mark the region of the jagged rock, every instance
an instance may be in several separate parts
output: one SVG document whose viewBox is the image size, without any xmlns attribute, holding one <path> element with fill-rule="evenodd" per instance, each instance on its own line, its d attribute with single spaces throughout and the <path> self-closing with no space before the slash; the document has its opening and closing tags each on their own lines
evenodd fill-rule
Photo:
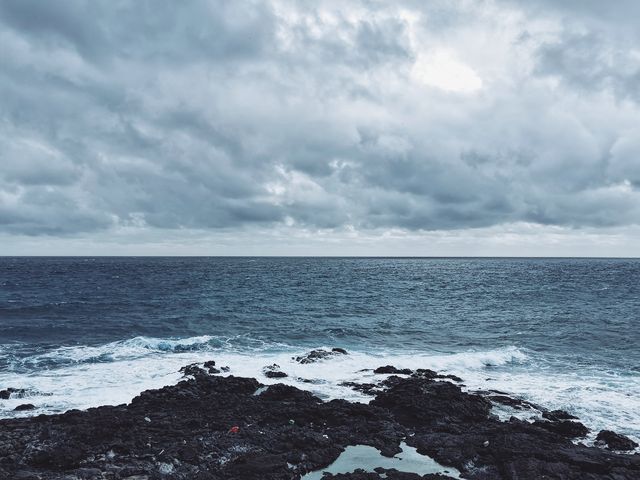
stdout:
<svg viewBox="0 0 640 480">
<path fill-rule="evenodd" d="M 533 425 L 537 426 L 569 438 L 581 438 L 586 436 L 589 432 L 589 430 L 586 426 L 579 422 L 567 420 L 561 421 L 534 421 Z"/>
<path fill-rule="evenodd" d="M 332 350 L 328 350 L 320 349 L 313 350 L 306 354 L 298 357 L 294 357 L 294 360 L 302 364 L 307 364 L 312 363 L 332 357 L 338 355 L 345 355 L 349 353 L 341 348 L 333 348 Z"/>
<path fill-rule="evenodd" d="M 220 373 L 220 370 L 216 368 L 216 364 L 214 360 L 211 360 L 204 362 L 203 367 L 211 374 L 215 374 Z"/>
<path fill-rule="evenodd" d="M 491 406 L 490 402 L 479 396 L 472 395 L 464 392 L 457 386 L 448 382 L 435 382 L 427 379 L 417 378 L 402 379 L 394 385 L 378 394 L 371 404 L 389 409 L 400 422 L 407 426 L 430 426 L 445 423 L 459 423 L 478 422 L 488 419 Z"/>
<path fill-rule="evenodd" d="M 508 406 L 517 410 L 521 410 L 525 409 L 532 410 L 539 410 L 542 408 L 537 405 L 531 402 L 522 399 L 516 398 L 507 395 L 497 394 L 499 395 L 491 394 L 486 396 L 486 398 L 495 403 Z"/>
<path fill-rule="evenodd" d="M 639 446 L 636 442 L 625 436 L 608 430 L 603 430 L 598 433 L 595 441 L 601 442 L 608 448 L 612 450 L 627 451 L 633 450 Z"/>
<path fill-rule="evenodd" d="M 413 372 L 413 376 L 416 377 L 426 378 L 433 379 L 437 378 L 439 376 L 438 372 L 435 371 L 430 369 L 426 369 L 420 368 L 422 369 L 417 369 Z"/>
<path fill-rule="evenodd" d="M 389 365 L 385 365 L 387 366 L 383 366 L 376 368 L 373 372 L 376 374 L 397 374 L 410 375 L 414 372 L 410 369 L 397 369 L 396 367 Z"/>
<path fill-rule="evenodd" d="M 23 396 L 28 392 L 24 389 L 14 388 L 9 387 L 9 388 L 2 390 L 0 390 L 0 399 L 8 399 L 13 396 L 13 397 L 17 397 L 19 398 Z"/>
<path fill-rule="evenodd" d="M 207 374 L 211 375 L 220 373 L 222 371 L 215 367 L 215 361 L 211 360 L 203 363 L 201 367 L 198 363 L 189 364 L 183 367 L 178 371 L 185 376 L 190 376 L 207 375 Z"/>
<path fill-rule="evenodd" d="M 546 411 L 542 413 L 542 417 L 549 420 L 553 421 L 572 420 L 577 420 L 579 417 L 574 416 L 563 410 L 554 410 L 552 411 Z"/>
<path fill-rule="evenodd" d="M 375 387 L 380 390 L 369 404 L 353 403 L 343 400 L 322 401 L 309 392 L 281 384 L 264 387 L 256 379 L 210 375 L 205 372 L 189 377 L 175 385 L 143 392 L 128 405 L 106 406 L 61 414 L 0 420 L 0 478 L 53 480 L 95 478 L 118 480 L 128 479 L 209 480 L 295 479 L 307 472 L 319 470 L 331 464 L 348 445 L 370 445 L 389 457 L 399 452 L 401 440 L 444 465 L 456 468 L 469 480 L 499 480 L 553 478 L 575 480 L 640 479 L 640 455 L 623 455 L 599 448 L 574 444 L 563 430 L 570 421 L 564 420 L 531 423 L 514 418 L 503 423 L 490 415 L 491 403 L 481 395 L 464 392 L 455 384 L 430 378 L 391 376 Z M 380 470 L 374 473 L 356 472 L 327 478 L 362 479 L 418 479 L 414 474 L 389 470 Z"/>
<path fill-rule="evenodd" d="M 378 384 L 368 383 L 347 382 L 343 382 L 339 385 L 351 388 L 356 391 L 369 395 L 374 395 L 379 386 Z"/>
<path fill-rule="evenodd" d="M 263 371 L 264 375 L 268 378 L 284 378 L 288 376 L 288 375 L 280 370 L 280 366 L 276 364 L 272 364 L 274 365 L 264 367 Z"/>
</svg>

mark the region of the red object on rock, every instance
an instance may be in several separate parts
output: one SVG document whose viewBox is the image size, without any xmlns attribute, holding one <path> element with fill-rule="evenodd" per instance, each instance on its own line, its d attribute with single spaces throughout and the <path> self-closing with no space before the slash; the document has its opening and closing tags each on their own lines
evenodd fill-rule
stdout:
<svg viewBox="0 0 640 480">
<path fill-rule="evenodd" d="M 238 433 L 239 429 L 239 427 L 238 426 L 234 426 L 230 428 L 229 433 Z"/>
</svg>

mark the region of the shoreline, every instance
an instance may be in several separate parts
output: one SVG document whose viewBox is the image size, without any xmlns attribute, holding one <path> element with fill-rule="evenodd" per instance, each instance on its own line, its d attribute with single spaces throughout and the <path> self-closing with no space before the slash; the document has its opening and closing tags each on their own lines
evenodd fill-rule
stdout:
<svg viewBox="0 0 640 480">
<path fill-rule="evenodd" d="M 353 383 L 348 386 L 371 396 L 370 404 L 341 400 L 322 401 L 309 392 L 283 384 L 262 385 L 257 379 L 219 375 L 223 369 L 212 361 L 207 364 L 195 364 L 184 367 L 185 379 L 177 384 L 141 393 L 127 405 L 105 406 L 58 414 L 0 420 L 0 478 L 86 480 L 219 479 L 296 479 L 310 472 L 320 472 L 338 459 L 347 446 L 370 446 L 390 458 L 401 452 L 402 442 L 426 457 L 468 479 L 563 478 L 571 479 L 640 478 L 640 453 L 620 454 L 609 449 L 632 446 L 634 442 L 612 432 L 597 435 L 599 447 L 579 444 L 590 430 L 567 412 L 549 410 L 498 391 L 464 392 L 459 386 L 461 379 L 424 369 L 406 370 L 384 365 L 374 371 L 381 380 L 370 384 Z M 503 422 L 490 412 L 495 403 L 518 409 L 541 409 L 543 418 L 530 422 L 513 417 Z M 428 476 L 399 476 L 391 470 L 330 476 L 325 478 L 448 478 Z M 344 353 L 317 350 L 295 360 L 299 362 L 321 362 L 331 369 L 330 357 Z M 264 366 L 272 379 L 285 374 L 276 366 Z"/>
<path fill-rule="evenodd" d="M 143 391 L 174 384 L 181 380 L 180 368 L 187 364 L 203 362 L 214 357 L 221 365 L 231 365 L 231 371 L 219 374 L 255 378 L 264 384 L 284 383 L 310 392 L 324 400 L 339 399 L 368 403 L 371 398 L 343 383 L 369 383 L 379 381 L 381 376 L 371 373 L 377 366 L 389 364 L 408 369 L 428 368 L 463 377 L 466 392 L 496 390 L 553 409 L 565 409 L 595 430 L 584 442 L 594 442 L 597 431 L 604 429 L 617 431 L 640 443 L 639 384 L 631 377 L 615 376 L 609 372 L 581 369 L 574 373 L 570 364 L 552 364 L 552 359 L 537 356 L 532 352 L 513 346 L 484 350 L 468 350 L 450 353 L 349 350 L 349 355 L 334 357 L 328 362 L 301 364 L 293 360 L 316 346 L 287 346 L 279 350 L 224 348 L 200 343 L 204 338 L 171 339 L 135 338 L 120 342 L 92 347 L 80 346 L 28 359 L 28 367 L 0 374 L 0 389 L 11 387 L 23 389 L 23 393 L 0 402 L 0 418 L 12 418 L 45 414 L 58 414 L 70 410 L 128 403 Z M 493 411 L 506 420 L 513 415 L 526 419 L 532 415 L 527 410 L 495 405 Z M 277 363 L 288 376 L 284 378 L 268 378 L 263 367 Z M 24 403 L 33 403 L 37 409 L 15 413 L 14 408 Z"/>
</svg>

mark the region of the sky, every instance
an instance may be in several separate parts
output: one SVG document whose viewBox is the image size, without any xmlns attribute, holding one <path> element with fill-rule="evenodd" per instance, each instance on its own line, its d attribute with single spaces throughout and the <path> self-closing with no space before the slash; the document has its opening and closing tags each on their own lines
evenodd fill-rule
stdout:
<svg viewBox="0 0 640 480">
<path fill-rule="evenodd" d="M 472 0 L 233 1 L 3 0 L 0 4 L 0 255 L 323 255 L 508 256 L 640 256 L 640 1 L 618 0 L 613 5 L 599 0 Z"/>
</svg>

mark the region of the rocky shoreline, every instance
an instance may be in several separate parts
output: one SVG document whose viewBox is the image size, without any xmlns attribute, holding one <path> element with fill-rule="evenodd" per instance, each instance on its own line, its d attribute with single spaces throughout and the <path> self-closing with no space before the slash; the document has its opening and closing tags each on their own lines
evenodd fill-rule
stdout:
<svg viewBox="0 0 640 480">
<path fill-rule="evenodd" d="M 399 454 L 401 441 L 445 466 L 461 472 L 461 477 L 476 480 L 527 479 L 640 479 L 640 453 L 619 453 L 638 451 L 634 441 L 608 430 L 598 433 L 596 446 L 585 446 L 579 442 L 590 430 L 565 411 L 550 411 L 500 392 L 464 392 L 458 384 L 462 379 L 427 370 L 400 370 L 384 365 L 375 371 L 386 376 L 376 383 L 348 385 L 372 396 L 370 404 L 352 403 L 342 400 L 323 401 L 308 392 L 282 384 L 264 386 L 257 379 L 218 375 L 226 370 L 212 362 L 184 367 L 185 379 L 177 384 L 139 394 L 129 405 L 106 406 L 61 414 L 0 420 L 0 479 L 131 480 L 297 479 L 332 464 L 349 445 L 373 446 L 386 456 Z M 326 479 L 447 479 L 446 474 L 419 475 L 396 470 L 378 469 L 374 472 L 357 471 L 343 474 L 324 474 Z M 512 418 L 503 422 L 490 412 L 493 404 L 507 405 L 515 409 L 534 409 L 542 411 L 542 417 L 532 422 Z M 332 356 L 347 354 L 339 349 L 325 354 L 314 351 L 296 361 L 330 361 Z M 287 376 L 277 366 L 265 366 L 270 376 Z"/>
</svg>

